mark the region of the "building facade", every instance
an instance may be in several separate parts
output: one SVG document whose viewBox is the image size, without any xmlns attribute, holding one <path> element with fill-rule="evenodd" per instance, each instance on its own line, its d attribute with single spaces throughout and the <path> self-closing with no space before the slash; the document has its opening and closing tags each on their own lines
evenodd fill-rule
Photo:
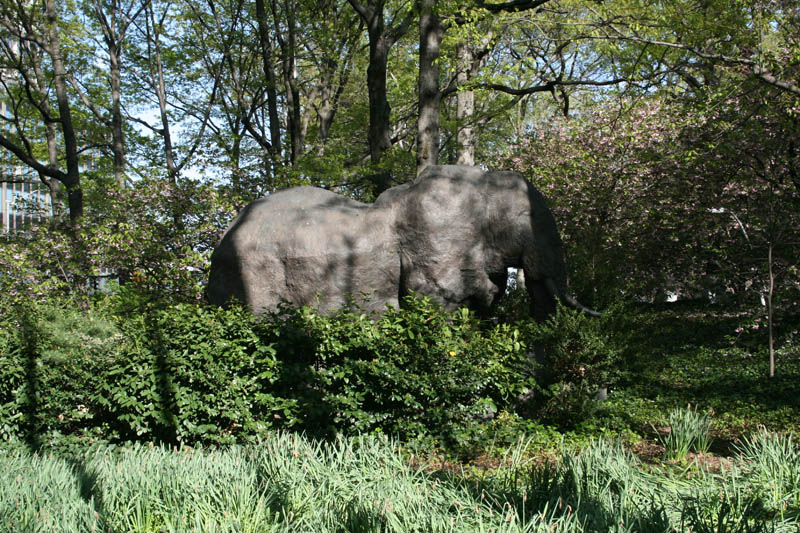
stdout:
<svg viewBox="0 0 800 533">
<path fill-rule="evenodd" d="M 39 180 L 38 175 L 26 166 L 21 164 L 10 151 L 0 148 L 0 233 L 5 233 L 20 231 L 29 226 L 43 221 L 52 216 L 52 204 L 49 189 Z M 0 113 L 4 117 L 11 117 L 11 112 L 5 102 L 0 101 Z M 3 128 L 10 128 L 10 122 L 0 120 Z"/>
</svg>

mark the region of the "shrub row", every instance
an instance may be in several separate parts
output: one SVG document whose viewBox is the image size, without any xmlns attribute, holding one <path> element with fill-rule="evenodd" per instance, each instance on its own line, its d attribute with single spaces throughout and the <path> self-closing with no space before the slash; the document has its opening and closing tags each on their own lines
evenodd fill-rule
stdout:
<svg viewBox="0 0 800 533">
<path fill-rule="evenodd" d="M 55 436 L 86 434 L 117 440 L 153 440 L 168 443 L 225 443 L 255 439 L 271 429 L 293 429 L 320 436 L 382 432 L 405 438 L 425 435 L 444 445 L 461 445 L 473 440 L 484 423 L 501 411 L 518 411 L 534 417 L 580 418 L 591 408 L 592 391 L 610 379 L 608 369 L 614 353 L 596 325 L 563 309 L 547 325 L 482 323 L 466 310 L 446 314 L 427 298 L 409 298 L 401 310 L 390 309 L 378 318 L 351 311 L 322 316 L 310 309 L 288 310 L 260 318 L 237 306 L 225 309 L 194 304 L 136 306 L 137 311 L 114 302 L 114 296 L 85 310 L 63 305 L 21 305 L 0 315 L 0 430 L 6 438 L 17 434 L 34 441 Z M 530 345 L 547 352 L 550 371 L 534 374 Z"/>
</svg>

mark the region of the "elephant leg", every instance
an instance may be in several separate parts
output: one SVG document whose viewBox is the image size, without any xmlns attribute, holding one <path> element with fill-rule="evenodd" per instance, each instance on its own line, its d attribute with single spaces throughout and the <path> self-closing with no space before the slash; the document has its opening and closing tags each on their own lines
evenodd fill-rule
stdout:
<svg viewBox="0 0 800 533">
<path fill-rule="evenodd" d="M 498 290 L 492 303 L 494 305 L 504 296 L 507 289 L 508 283 L 508 273 L 505 269 L 501 271 L 496 273 L 490 273 L 488 277 L 492 283 Z"/>
<path fill-rule="evenodd" d="M 541 280 L 527 279 L 526 283 L 531 301 L 531 313 L 534 319 L 538 322 L 542 322 L 548 319 L 556 310 L 556 301 L 551 292 L 547 287 L 545 282 Z"/>
<path fill-rule="evenodd" d="M 479 314 L 488 315 L 494 303 L 500 298 L 505 287 L 506 276 L 491 278 L 483 268 L 468 263 L 453 261 L 422 262 L 418 264 L 409 254 L 402 254 L 399 282 L 399 291 L 400 299 L 411 291 L 427 295 L 442 306 L 444 310 L 451 311 L 463 306 L 476 310 Z M 502 289 L 496 284 L 495 279 L 503 283 Z"/>
<path fill-rule="evenodd" d="M 531 301 L 531 314 L 537 322 L 543 322 L 556 312 L 556 301 L 546 286 L 543 280 L 533 279 L 527 278 L 526 285 Z M 543 370 L 545 375 L 548 374 L 550 367 L 548 354 L 542 345 L 537 344 L 531 347 L 532 351 L 529 355 L 532 356 L 533 361 Z"/>
</svg>

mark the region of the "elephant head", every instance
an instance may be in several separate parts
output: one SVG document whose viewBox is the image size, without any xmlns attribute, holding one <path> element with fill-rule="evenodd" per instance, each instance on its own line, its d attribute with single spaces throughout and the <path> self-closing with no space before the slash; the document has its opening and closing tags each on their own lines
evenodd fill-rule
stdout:
<svg viewBox="0 0 800 533">
<path fill-rule="evenodd" d="M 305 187 L 278 192 L 247 206 L 229 228 L 212 256 L 208 292 L 209 302 L 221 304 L 235 297 L 256 311 L 273 310 L 283 301 L 296 305 L 312 304 L 324 310 L 340 307 L 355 299 L 362 308 L 380 312 L 387 303 L 397 306 L 404 295 L 412 291 L 430 296 L 448 310 L 464 306 L 487 312 L 505 294 L 508 267 L 523 268 L 535 318 L 542 320 L 554 311 L 556 298 L 591 313 L 568 295 L 563 248 L 554 219 L 541 194 L 519 174 L 511 172 L 485 172 L 477 168 L 461 166 L 433 166 L 426 169 L 414 182 L 391 188 L 369 206 L 320 189 Z"/>
</svg>

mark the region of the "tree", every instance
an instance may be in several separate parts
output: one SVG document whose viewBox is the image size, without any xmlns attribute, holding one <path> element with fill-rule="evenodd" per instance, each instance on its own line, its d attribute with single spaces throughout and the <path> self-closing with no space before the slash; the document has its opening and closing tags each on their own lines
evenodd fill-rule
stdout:
<svg viewBox="0 0 800 533">
<path fill-rule="evenodd" d="M 2 43 L 6 72 L 11 72 L 11 78 L 0 78 L 13 115 L 2 119 L 13 125 L 13 132 L 0 132 L 0 146 L 10 151 L 23 163 L 38 173 L 52 190 L 55 185 L 47 179 L 55 180 L 65 187 L 70 221 L 74 226 L 83 215 L 84 209 L 79 166 L 77 129 L 72 119 L 72 106 L 68 92 L 68 78 L 60 37 L 60 13 L 54 0 L 47 0 L 40 5 L 17 0 L 0 5 L 3 33 Z M 39 122 L 47 125 L 48 163 L 41 162 L 34 148 L 39 139 L 31 139 L 21 121 L 31 111 Z M 57 125 L 63 144 L 64 170 L 60 165 L 55 154 L 54 131 L 48 125 Z M 49 92 L 46 87 L 51 82 L 55 90 L 55 101 L 51 103 Z M 48 59 L 50 70 L 45 72 L 44 56 Z"/>
<path fill-rule="evenodd" d="M 147 4 L 146 0 L 129 1 L 125 0 L 86 0 L 84 6 L 89 27 L 98 29 L 102 39 L 93 38 L 97 49 L 103 51 L 108 63 L 106 82 L 110 89 L 110 106 L 98 105 L 90 96 L 74 75 L 70 76 L 71 84 L 87 108 L 91 110 L 96 119 L 111 132 L 111 148 L 115 181 L 121 186 L 125 185 L 126 175 L 125 119 L 122 101 L 122 84 L 123 58 L 128 31 L 134 22 L 143 12 Z"/>
<path fill-rule="evenodd" d="M 271 36 L 268 27 L 267 15 L 264 0 L 256 0 L 256 13 L 257 25 L 264 78 L 266 86 L 266 91 L 270 133 L 270 147 L 273 154 L 281 154 L 280 124 L 278 118 L 278 106 L 275 77 L 273 67 Z M 267 147 L 267 143 L 261 142 L 262 146 Z"/>
<path fill-rule="evenodd" d="M 636 0 L 624 3 L 625 15 L 610 19 L 600 34 L 615 54 L 628 57 L 628 70 L 641 76 L 654 68 L 663 68 L 673 84 L 678 79 L 693 89 L 719 84 L 726 75 L 743 80 L 749 78 L 774 89 L 800 96 L 800 89 L 795 81 L 799 65 L 797 55 L 800 48 L 800 11 L 795 3 L 788 0 L 777 0 L 767 3 L 754 0 L 746 0 L 732 4 L 723 0 L 712 0 L 700 3 L 686 0 L 656 4 Z M 639 57 L 635 62 L 629 60 L 633 53 Z M 607 6 L 598 6 L 597 11 L 607 10 Z"/>
<path fill-rule="evenodd" d="M 394 13 L 388 26 L 385 20 L 385 0 L 369 0 L 366 4 L 356 0 L 347 0 L 363 20 L 367 30 L 369 42 L 369 65 L 367 69 L 367 84 L 369 103 L 369 131 L 368 136 L 370 159 L 374 166 L 379 165 L 384 154 L 391 146 L 391 133 L 390 108 L 387 97 L 387 88 L 386 83 L 388 58 L 390 49 L 408 30 L 413 20 L 414 11 L 408 10 L 404 14 L 400 8 Z M 377 195 L 391 185 L 391 175 L 385 170 L 378 169 L 371 179 Z"/>
<path fill-rule="evenodd" d="M 310 60 L 313 78 L 307 104 L 312 107 L 317 118 L 317 131 L 315 140 L 319 154 L 323 155 L 323 149 L 329 138 L 336 115 L 340 108 L 340 103 L 346 89 L 350 82 L 358 46 L 364 27 L 363 19 L 352 10 L 334 0 L 319 2 L 314 6 L 319 16 L 310 16 L 309 29 L 304 34 L 304 49 Z M 305 119 L 307 122 L 311 114 L 307 112 Z"/>
<path fill-rule="evenodd" d="M 439 86 L 440 71 L 439 66 L 439 59 L 441 43 L 445 31 L 445 27 L 436 11 L 437 0 L 420 0 L 419 76 L 418 93 L 419 97 L 418 114 L 417 169 L 418 174 L 429 165 L 434 165 L 438 163 L 439 150 L 439 123 L 440 101 L 442 96 Z"/>
<path fill-rule="evenodd" d="M 243 0 L 233 0 L 229 2 L 188 2 L 193 15 L 190 25 L 190 34 L 203 65 L 203 79 L 215 80 L 219 87 L 210 118 L 206 123 L 211 138 L 202 140 L 207 152 L 203 162 L 206 172 L 210 166 L 220 168 L 224 175 L 230 177 L 231 188 L 236 196 L 243 196 L 245 200 L 253 200 L 258 192 L 272 189 L 275 169 L 280 163 L 281 142 L 274 82 L 274 77 L 265 86 L 263 72 L 272 72 L 271 57 L 266 68 L 259 64 L 263 50 L 253 46 L 250 36 L 254 29 Z M 271 117 L 275 114 L 275 119 L 266 124 L 263 119 L 264 97 Z M 257 179 L 247 179 L 248 167 L 254 170 Z M 263 22 L 258 18 L 259 29 Z"/>
<path fill-rule="evenodd" d="M 135 20 L 136 38 L 133 47 L 130 82 L 141 114 L 154 111 L 158 119 L 154 122 L 129 114 L 129 118 L 144 126 L 159 139 L 161 158 L 169 184 L 176 185 L 181 172 L 191 161 L 202 142 L 209 122 L 219 86 L 220 74 L 219 61 L 204 73 L 197 58 L 198 53 L 192 33 L 179 15 L 181 6 L 172 2 L 161 3 L 151 0 L 146 3 L 143 16 Z M 191 132 L 185 126 L 181 132 L 185 140 L 180 144 L 188 146 L 183 152 L 176 150 L 173 130 L 176 123 L 187 126 L 192 122 L 197 131 Z"/>
<path fill-rule="evenodd" d="M 569 114 L 572 91 L 584 88 L 613 86 L 633 80 L 629 77 L 615 75 L 612 68 L 614 61 L 596 43 L 599 28 L 607 23 L 608 14 L 596 14 L 582 1 L 550 2 L 546 0 L 492 4 L 477 1 L 472 5 L 442 7 L 443 3 L 430 1 L 421 3 L 418 170 L 436 159 L 430 155 L 438 146 L 440 103 L 456 95 L 455 130 L 449 135 L 456 140 L 454 161 L 474 165 L 477 140 L 474 134 L 476 124 L 490 122 L 539 93 L 549 93 L 560 106 L 564 115 Z M 439 89 L 439 51 L 445 31 L 454 36 L 448 43 L 451 67 L 443 88 Z M 493 102 L 492 110 L 476 107 L 476 90 L 484 91 L 484 100 Z M 506 99 L 498 98 L 497 94 L 508 95 Z"/>
<path fill-rule="evenodd" d="M 284 0 L 279 4 L 278 0 L 271 0 L 271 7 L 275 29 L 275 36 L 279 44 L 281 69 L 285 90 L 284 94 L 286 105 L 286 122 L 289 138 L 288 162 L 295 163 L 304 150 L 304 133 L 301 126 L 301 100 L 297 79 L 297 26 L 296 11 L 298 7 L 296 0 Z"/>
</svg>

